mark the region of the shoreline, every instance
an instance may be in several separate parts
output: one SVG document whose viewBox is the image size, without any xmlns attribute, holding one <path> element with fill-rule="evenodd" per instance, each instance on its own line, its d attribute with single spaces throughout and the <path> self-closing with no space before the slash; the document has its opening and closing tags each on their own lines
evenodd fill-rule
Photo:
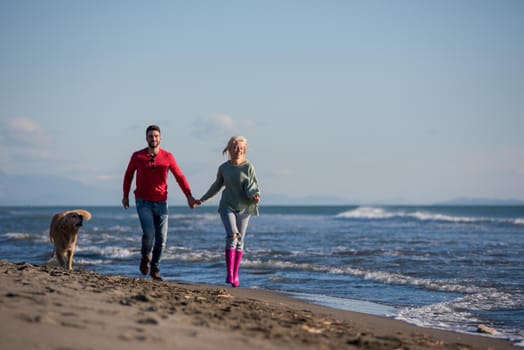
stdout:
<svg viewBox="0 0 524 350">
<path fill-rule="evenodd" d="M 249 289 L 169 281 L 157 282 L 144 278 L 107 275 L 81 270 L 66 271 L 58 267 L 0 261 L 0 347 L 8 349 L 17 348 L 64 348 L 87 349 L 97 348 L 126 349 L 170 349 L 177 348 L 234 350 L 249 347 L 260 349 L 358 349 L 520 349 L 509 341 L 487 336 L 420 327 L 387 317 L 327 307 L 282 293 L 259 289 Z"/>
<path fill-rule="evenodd" d="M 320 305 L 334 309 L 344 310 L 385 317 L 392 318 L 393 315 L 397 313 L 397 307 L 389 306 L 377 303 L 355 299 L 348 299 L 323 295 L 319 295 L 299 292 L 281 292 L 292 297 L 293 298 L 305 301 L 305 302 Z"/>
</svg>

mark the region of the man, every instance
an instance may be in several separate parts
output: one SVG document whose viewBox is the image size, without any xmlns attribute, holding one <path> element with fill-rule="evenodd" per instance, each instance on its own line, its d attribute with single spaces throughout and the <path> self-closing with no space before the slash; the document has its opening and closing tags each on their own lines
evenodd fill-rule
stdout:
<svg viewBox="0 0 524 350">
<path fill-rule="evenodd" d="M 146 139 L 148 146 L 133 153 L 124 176 L 122 205 L 125 209 L 129 208 L 129 194 L 134 173 L 137 172 L 135 195 L 136 207 L 143 233 L 142 239 L 141 252 L 140 272 L 145 275 L 149 274 L 155 280 L 162 280 L 160 274 L 159 263 L 166 244 L 168 228 L 168 206 L 167 202 L 168 194 L 167 188 L 168 170 L 172 173 L 187 199 L 189 207 L 194 208 L 197 201 L 192 197 L 190 186 L 184 175 L 178 166 L 174 157 L 170 152 L 160 148 L 161 135 L 160 128 L 155 125 L 149 125 L 146 130 Z"/>
</svg>

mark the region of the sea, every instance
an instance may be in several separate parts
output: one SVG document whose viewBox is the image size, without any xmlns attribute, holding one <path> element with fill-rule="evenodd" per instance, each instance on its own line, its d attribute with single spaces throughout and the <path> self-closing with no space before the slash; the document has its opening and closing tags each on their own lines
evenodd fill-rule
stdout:
<svg viewBox="0 0 524 350">
<path fill-rule="evenodd" d="M 480 323 L 496 330 L 497 334 L 488 336 L 507 339 L 524 348 L 524 206 L 260 206 L 260 216 L 251 218 L 245 242 L 245 250 L 240 272 L 241 288 L 256 288 L 282 292 L 310 302 L 341 309 L 380 315 L 422 326 L 475 334 Z M 212 284 L 226 288 L 224 253 L 225 234 L 216 207 L 204 205 L 195 209 L 179 206 L 170 206 L 168 240 L 161 264 L 161 275 L 168 281 Z M 108 274 L 146 278 L 139 274 L 141 230 L 135 208 L 97 206 L 79 208 L 89 210 L 93 216 L 80 230 L 73 268 Z M 53 247 L 49 240 L 49 223 L 55 213 L 76 208 L 70 207 L 0 207 L 0 259 L 16 262 L 43 264 L 49 260 Z"/>
</svg>

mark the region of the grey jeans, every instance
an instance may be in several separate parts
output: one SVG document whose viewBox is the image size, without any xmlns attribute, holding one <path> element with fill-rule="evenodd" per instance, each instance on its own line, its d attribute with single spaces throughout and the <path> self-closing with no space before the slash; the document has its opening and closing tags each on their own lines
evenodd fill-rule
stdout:
<svg viewBox="0 0 524 350">
<path fill-rule="evenodd" d="M 219 211 L 221 219 L 223 223 L 226 233 L 226 249 L 235 249 L 238 251 L 243 251 L 246 232 L 250 216 L 247 208 L 239 211 L 226 208 Z"/>
</svg>

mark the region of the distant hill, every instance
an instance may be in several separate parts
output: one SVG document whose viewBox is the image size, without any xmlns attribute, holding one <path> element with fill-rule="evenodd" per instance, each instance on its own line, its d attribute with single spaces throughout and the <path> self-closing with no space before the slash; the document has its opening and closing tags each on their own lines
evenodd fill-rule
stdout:
<svg viewBox="0 0 524 350">
<path fill-rule="evenodd" d="M 463 205 L 467 206 L 484 205 L 491 205 L 495 206 L 500 205 L 524 205 L 524 201 L 517 199 L 500 199 L 478 198 L 457 198 L 452 200 L 442 202 L 434 203 L 434 205 Z"/>
<path fill-rule="evenodd" d="M 121 197 L 121 185 L 108 188 L 102 188 L 95 186 L 91 186 L 72 180 L 57 176 L 34 176 L 30 175 L 20 176 L 7 175 L 0 172 L 0 206 L 44 206 L 111 205 L 120 205 Z M 316 195 L 296 197 L 277 194 L 266 193 L 263 197 L 263 205 L 362 205 L 366 203 L 359 203 L 345 198 L 334 196 L 324 196 Z M 435 203 L 432 205 L 524 205 L 524 201 L 517 199 L 456 198 L 452 200 Z M 185 200 L 180 192 L 170 195 L 170 205 L 186 205 Z M 399 200 L 373 204 L 380 205 L 409 205 L 409 202 Z"/>
<path fill-rule="evenodd" d="M 57 176 L 34 176 L 30 175 L 20 176 L 7 175 L 0 173 L 0 206 L 36 206 L 89 205 L 120 205 L 121 197 L 121 186 L 109 189 L 104 189 Z M 297 197 L 267 194 L 263 198 L 264 205 L 343 205 L 352 204 L 346 199 L 333 196 L 311 196 Z M 170 196 L 170 205 L 186 205 L 185 200 L 179 192 Z"/>
<path fill-rule="evenodd" d="M 36 206 L 63 205 L 104 205 L 108 204 L 117 205 L 120 203 L 120 189 L 116 190 L 115 194 L 108 193 L 108 191 L 83 184 L 79 182 L 55 176 L 16 176 L 0 174 L 0 206 L 7 206 L 32 205 Z"/>
</svg>

